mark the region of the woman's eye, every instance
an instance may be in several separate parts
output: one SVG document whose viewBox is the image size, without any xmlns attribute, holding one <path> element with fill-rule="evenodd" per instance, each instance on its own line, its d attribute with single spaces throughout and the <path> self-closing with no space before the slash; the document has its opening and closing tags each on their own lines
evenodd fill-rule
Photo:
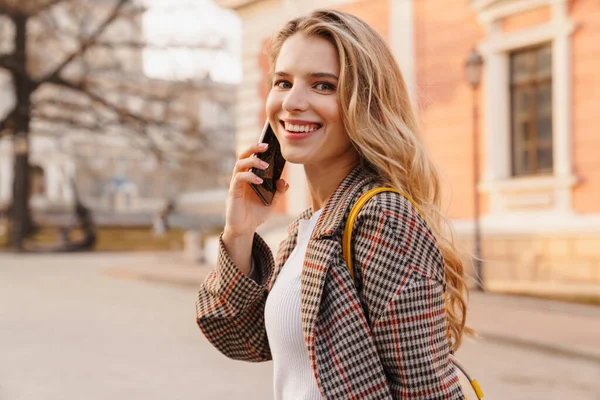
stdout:
<svg viewBox="0 0 600 400">
<path fill-rule="evenodd" d="M 315 85 L 315 89 L 319 90 L 320 91 L 335 91 L 335 86 L 329 83 L 322 82 Z"/>
<path fill-rule="evenodd" d="M 291 83 L 287 81 L 280 80 L 275 82 L 274 82 L 273 86 L 282 89 L 287 89 L 291 88 Z"/>
</svg>

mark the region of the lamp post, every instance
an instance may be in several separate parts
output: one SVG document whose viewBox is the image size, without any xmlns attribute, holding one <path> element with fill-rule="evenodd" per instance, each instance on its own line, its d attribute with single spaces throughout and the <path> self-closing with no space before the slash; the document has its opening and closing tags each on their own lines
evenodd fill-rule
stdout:
<svg viewBox="0 0 600 400">
<path fill-rule="evenodd" d="M 484 62 L 482 57 L 475 48 L 470 52 L 465 64 L 466 74 L 466 78 L 472 89 L 472 121 L 473 143 L 473 189 L 474 211 L 474 266 L 476 277 L 476 290 L 480 291 L 484 291 L 483 280 L 481 240 L 480 211 L 478 190 L 479 176 L 479 157 L 478 153 L 479 145 L 479 121 L 478 98 L 478 89 L 481 81 L 482 69 Z"/>
</svg>

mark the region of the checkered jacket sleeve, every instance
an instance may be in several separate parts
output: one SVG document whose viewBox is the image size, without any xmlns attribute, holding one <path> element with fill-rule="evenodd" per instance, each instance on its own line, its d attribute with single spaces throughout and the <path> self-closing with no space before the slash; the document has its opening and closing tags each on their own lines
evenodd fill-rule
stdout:
<svg viewBox="0 0 600 400">
<path fill-rule="evenodd" d="M 271 360 L 271 355 L 264 323 L 264 310 L 267 294 L 267 284 L 274 269 L 274 261 L 271 251 L 259 235 L 255 234 L 252 253 L 255 268 L 259 268 L 261 278 L 258 283 L 248 277 L 239 270 L 228 255 L 221 239 L 219 245 L 218 260 L 216 268 L 207 277 L 201 286 L 196 304 L 198 325 L 206 337 L 220 352 L 233 359 L 257 362 Z"/>
<path fill-rule="evenodd" d="M 385 192 L 377 195 L 366 204 L 358 215 L 354 230 L 352 244 L 358 291 L 371 327 L 374 341 L 387 377 L 390 391 L 395 399 L 462 399 L 463 395 L 455 369 L 449 359 L 449 347 L 446 337 L 446 318 L 444 304 L 444 262 L 433 235 L 417 211 L 407 199 L 397 193 Z"/>
</svg>

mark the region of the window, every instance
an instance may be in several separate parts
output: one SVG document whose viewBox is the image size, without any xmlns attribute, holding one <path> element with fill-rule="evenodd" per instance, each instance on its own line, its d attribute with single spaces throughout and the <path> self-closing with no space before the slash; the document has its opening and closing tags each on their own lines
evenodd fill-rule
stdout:
<svg viewBox="0 0 600 400">
<path fill-rule="evenodd" d="M 510 82 L 511 104 L 512 134 L 512 175 L 516 176 L 551 173 L 553 169 L 553 138 L 552 115 L 552 59 L 551 46 L 547 45 L 520 50 L 510 54 Z"/>
</svg>

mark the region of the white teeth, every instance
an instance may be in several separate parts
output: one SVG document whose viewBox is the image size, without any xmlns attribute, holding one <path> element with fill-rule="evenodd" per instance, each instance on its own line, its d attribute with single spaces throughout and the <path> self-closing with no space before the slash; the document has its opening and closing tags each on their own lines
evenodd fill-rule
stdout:
<svg viewBox="0 0 600 400">
<path fill-rule="evenodd" d="M 320 128 L 319 127 L 312 125 L 295 125 L 285 122 L 285 129 L 291 132 L 311 132 L 316 130 Z"/>
</svg>

